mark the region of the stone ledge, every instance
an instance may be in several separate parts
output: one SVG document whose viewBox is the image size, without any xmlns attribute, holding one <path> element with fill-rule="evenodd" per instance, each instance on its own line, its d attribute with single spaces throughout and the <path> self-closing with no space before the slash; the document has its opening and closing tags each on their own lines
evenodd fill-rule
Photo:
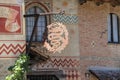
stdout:
<svg viewBox="0 0 120 80">
<path fill-rule="evenodd" d="M 120 80 L 120 68 L 114 68 L 106 67 L 94 66 L 96 67 L 91 67 L 88 69 L 91 73 L 92 74 L 96 76 L 99 80 Z"/>
</svg>

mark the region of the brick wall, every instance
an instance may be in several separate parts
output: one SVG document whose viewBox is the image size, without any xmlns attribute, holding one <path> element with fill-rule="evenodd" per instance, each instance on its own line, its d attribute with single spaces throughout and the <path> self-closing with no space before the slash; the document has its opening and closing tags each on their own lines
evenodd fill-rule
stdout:
<svg viewBox="0 0 120 80">
<path fill-rule="evenodd" d="M 82 80 L 84 80 L 85 79 L 84 74 L 90 66 L 100 66 L 115 67 L 119 67 L 120 63 L 119 64 L 120 58 L 119 60 L 120 54 L 119 55 L 120 50 L 120 45 L 118 44 L 112 44 L 108 43 L 107 38 L 107 17 L 109 13 L 116 13 L 120 18 L 120 8 L 119 6 L 115 7 L 110 6 L 110 4 L 106 3 L 102 5 L 98 6 L 96 6 L 94 2 L 88 2 L 82 5 L 79 5 L 79 26 L 80 36 L 79 34 L 80 40 L 80 70 L 82 74 Z"/>
</svg>

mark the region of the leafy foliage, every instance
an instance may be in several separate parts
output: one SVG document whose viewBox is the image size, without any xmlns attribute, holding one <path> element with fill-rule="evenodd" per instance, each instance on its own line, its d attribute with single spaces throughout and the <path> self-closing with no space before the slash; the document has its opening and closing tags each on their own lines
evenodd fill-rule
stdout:
<svg viewBox="0 0 120 80">
<path fill-rule="evenodd" d="M 28 72 L 28 66 L 29 56 L 25 54 L 21 54 L 17 60 L 16 60 L 14 65 L 9 67 L 8 70 L 11 71 L 11 74 L 6 77 L 5 80 L 25 80 L 25 74 L 27 70 Z"/>
</svg>

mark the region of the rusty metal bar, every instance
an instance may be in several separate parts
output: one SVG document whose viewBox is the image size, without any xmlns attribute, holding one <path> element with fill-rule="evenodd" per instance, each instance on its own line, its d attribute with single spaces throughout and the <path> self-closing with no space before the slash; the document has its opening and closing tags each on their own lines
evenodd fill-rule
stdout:
<svg viewBox="0 0 120 80">
<path fill-rule="evenodd" d="M 65 11 L 61 10 L 63 11 L 57 12 L 51 12 L 45 13 L 33 14 L 27 14 L 23 16 L 25 17 L 32 17 L 39 16 L 48 15 L 52 15 L 61 14 L 61 15 L 65 13 Z"/>
<path fill-rule="evenodd" d="M 33 39 L 34 33 L 35 35 L 35 30 L 36 30 L 39 17 L 39 15 L 35 16 L 35 21 L 34 25 L 30 39 L 30 41 L 28 43 L 27 47 L 26 54 L 29 54 L 31 45 Z"/>
</svg>

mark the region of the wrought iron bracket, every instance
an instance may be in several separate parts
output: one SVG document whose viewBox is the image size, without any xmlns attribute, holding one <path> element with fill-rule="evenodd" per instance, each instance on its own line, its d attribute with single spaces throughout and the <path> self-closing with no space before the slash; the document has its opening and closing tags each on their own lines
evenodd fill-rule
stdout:
<svg viewBox="0 0 120 80">
<path fill-rule="evenodd" d="M 35 30 L 36 30 L 39 17 L 39 16 L 48 15 L 54 15 L 61 14 L 61 15 L 65 14 L 65 11 L 61 10 L 60 12 L 50 12 L 46 13 L 32 14 L 25 14 L 24 16 L 25 18 L 30 17 L 35 17 L 35 21 L 32 32 L 30 39 L 30 41 L 29 41 L 27 46 L 26 49 L 27 47 L 26 52 L 27 56 L 30 52 L 31 43 L 32 43 L 35 32 Z"/>
</svg>

